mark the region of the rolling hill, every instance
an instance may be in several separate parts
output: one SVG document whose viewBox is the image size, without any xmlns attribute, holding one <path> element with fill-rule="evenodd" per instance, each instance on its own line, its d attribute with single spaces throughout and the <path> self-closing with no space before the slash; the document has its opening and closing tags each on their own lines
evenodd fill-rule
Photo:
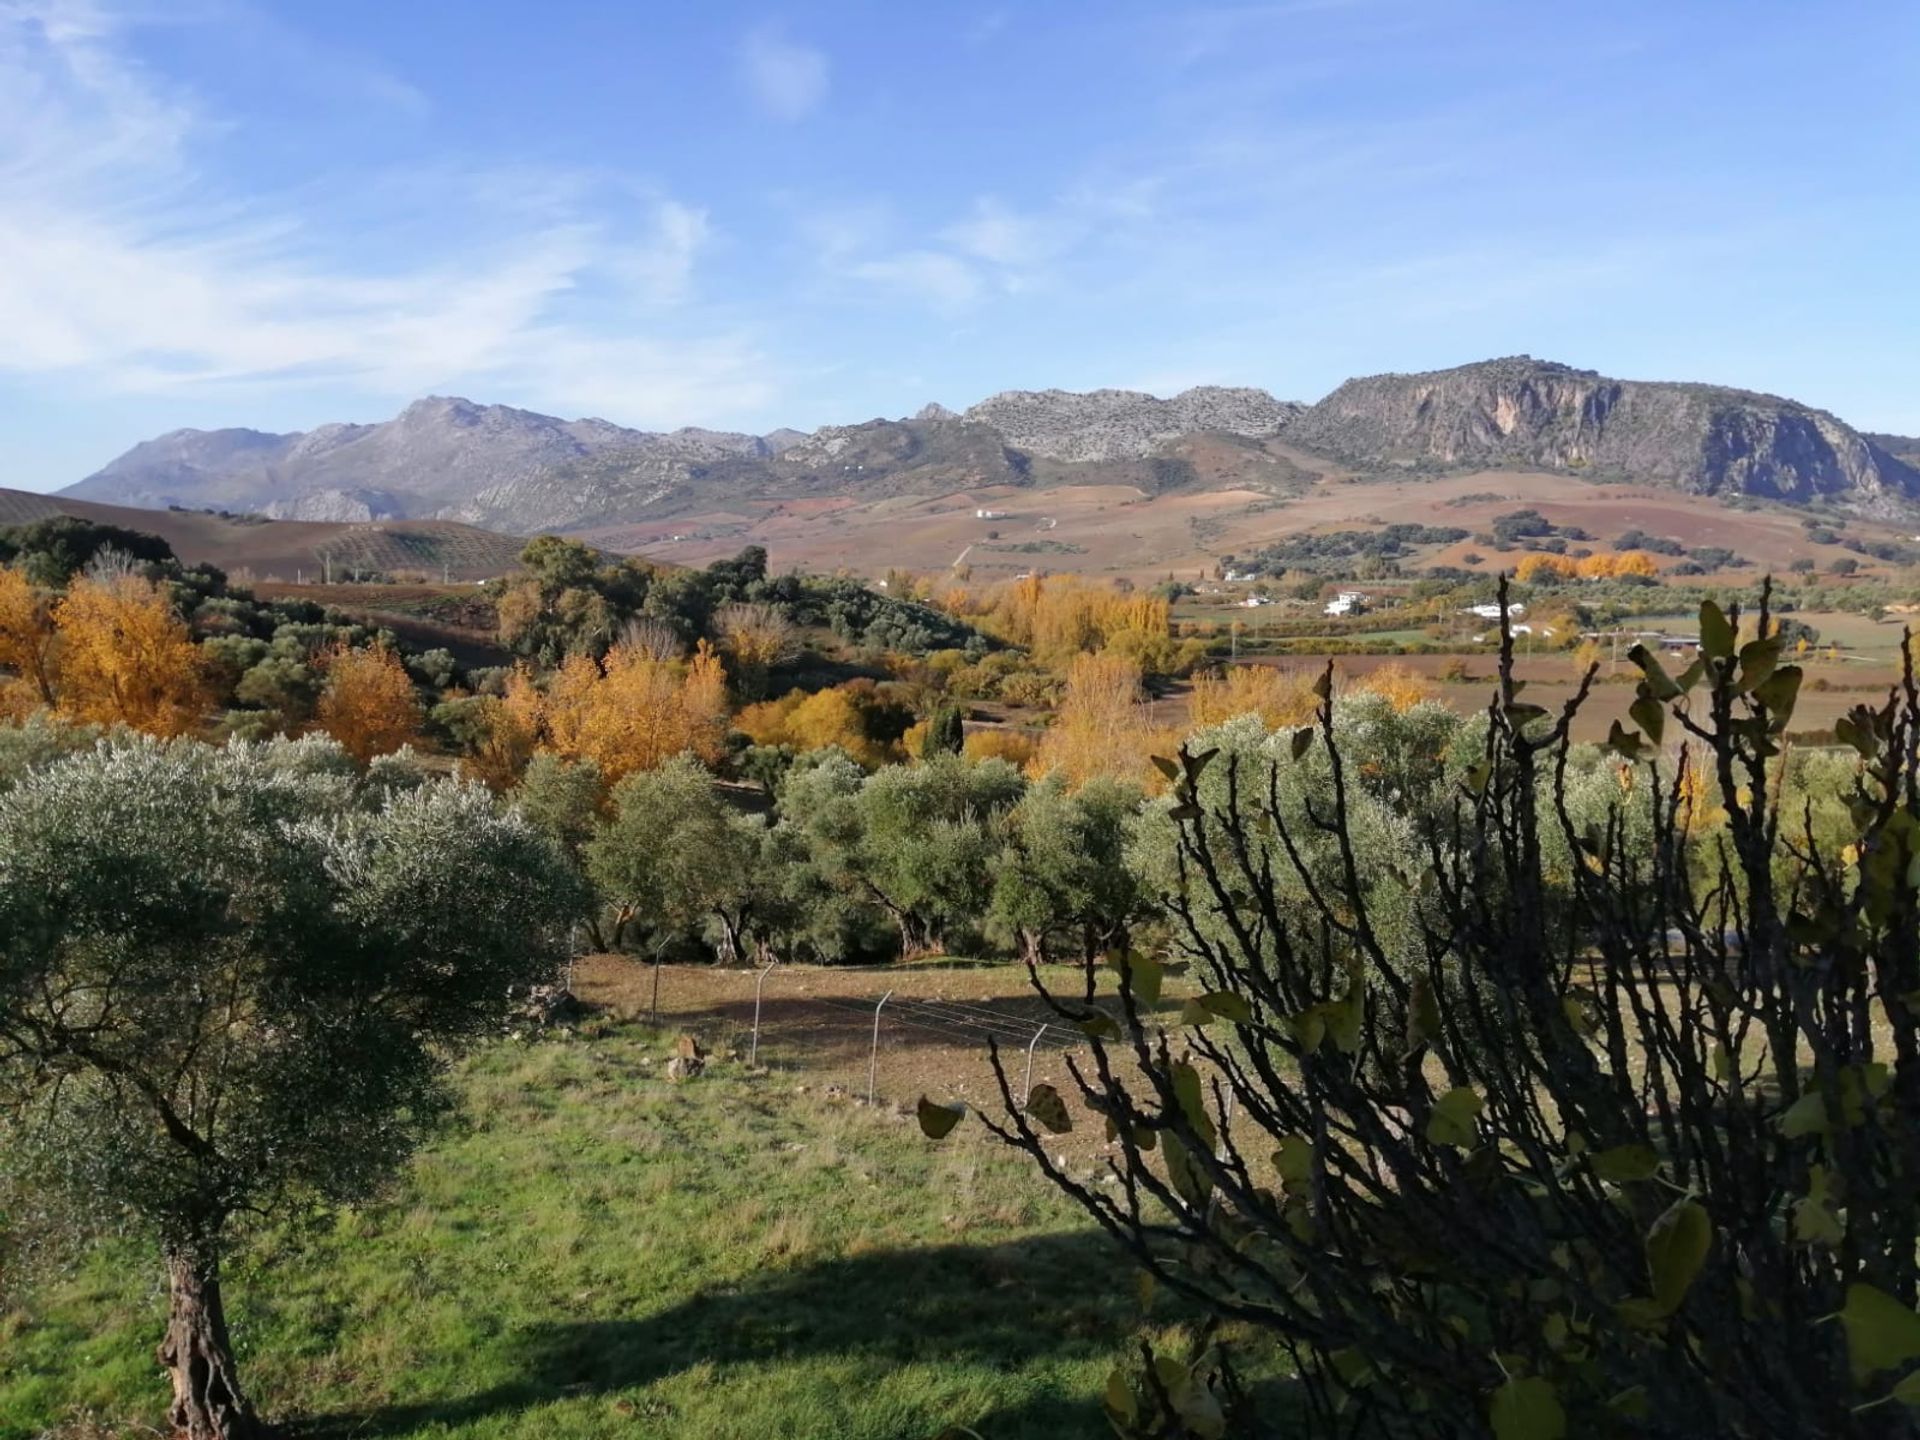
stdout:
<svg viewBox="0 0 1920 1440">
<path fill-rule="evenodd" d="M 186 563 L 212 563 L 231 575 L 290 581 L 302 576 L 311 580 L 330 573 L 337 580 L 367 573 L 421 572 L 435 579 L 470 580 L 502 575 L 516 568 L 522 538 L 445 520 L 403 520 L 366 522 L 283 521 L 252 515 L 183 510 L 145 509 L 97 503 L 61 495 L 50 496 L 0 488 L 0 525 L 16 525 L 63 513 L 161 536 Z"/>
</svg>

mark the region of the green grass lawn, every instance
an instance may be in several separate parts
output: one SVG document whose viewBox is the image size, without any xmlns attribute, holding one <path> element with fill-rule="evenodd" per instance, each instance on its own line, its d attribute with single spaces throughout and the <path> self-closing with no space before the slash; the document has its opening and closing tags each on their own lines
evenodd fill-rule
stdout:
<svg viewBox="0 0 1920 1440">
<path fill-rule="evenodd" d="M 1108 1245 L 1021 1162 L 970 1124 L 936 1148 L 906 1119 L 797 1092 L 805 1072 L 749 1077 L 725 1062 L 685 1087 L 658 1078 L 667 1048 L 651 1031 L 607 1026 L 594 1039 L 495 1045 L 461 1070 L 466 1122 L 423 1154 L 386 1203 L 337 1217 L 298 1247 L 284 1233 L 258 1236 L 228 1272 L 228 1300 L 246 1380 L 263 1412 L 307 1435 L 477 1437 L 931 1437 L 950 1424 L 973 1425 L 987 1440 L 1108 1435 L 1095 1397 L 1142 1323 L 1134 1285 Z M 103 1249 L 0 1314 L 0 1437 L 148 1433 L 164 1409 L 164 1381 L 150 1358 L 162 1326 L 157 1264 L 143 1248 Z"/>
</svg>

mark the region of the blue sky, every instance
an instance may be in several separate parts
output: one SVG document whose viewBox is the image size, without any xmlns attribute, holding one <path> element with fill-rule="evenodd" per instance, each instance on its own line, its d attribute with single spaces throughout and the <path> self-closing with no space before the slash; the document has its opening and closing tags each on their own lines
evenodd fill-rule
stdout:
<svg viewBox="0 0 1920 1440">
<path fill-rule="evenodd" d="M 1628 0 L 1583 7 L 1488 0 L 1284 0 L 1274 4 L 976 3 L 762 5 L 478 0 L 0 0 L 0 484 L 47 488 L 74 481 L 138 439 L 176 426 L 285 428 L 385 417 L 423 393 L 450 393 L 650 427 L 802 428 L 972 402 L 1002 388 L 1251 384 L 1310 401 L 1350 374 L 1431 368 L 1520 351 L 1633 377 L 1709 379 L 1796 396 L 1867 427 L 1920 433 L 1920 4 L 1897 0 Z"/>
</svg>

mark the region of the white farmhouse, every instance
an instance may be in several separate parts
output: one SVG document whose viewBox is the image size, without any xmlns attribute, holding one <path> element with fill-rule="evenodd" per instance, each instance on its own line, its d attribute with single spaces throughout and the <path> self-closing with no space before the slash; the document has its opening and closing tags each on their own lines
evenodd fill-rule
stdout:
<svg viewBox="0 0 1920 1440">
<path fill-rule="evenodd" d="M 1466 607 L 1464 612 L 1486 620 L 1496 620 L 1500 618 L 1501 612 L 1497 602 L 1486 602 Z M 1507 611 L 1508 616 L 1516 618 L 1525 614 L 1526 608 L 1523 604 L 1516 602 L 1508 604 Z"/>
<path fill-rule="evenodd" d="M 1365 592 L 1343 590 L 1325 604 L 1324 613 L 1328 616 L 1344 616 L 1364 613 L 1367 597 Z"/>
</svg>

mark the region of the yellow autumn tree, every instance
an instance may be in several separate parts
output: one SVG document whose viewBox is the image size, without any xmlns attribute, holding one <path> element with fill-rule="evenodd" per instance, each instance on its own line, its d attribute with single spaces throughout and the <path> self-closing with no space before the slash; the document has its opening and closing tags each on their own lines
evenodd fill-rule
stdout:
<svg viewBox="0 0 1920 1440">
<path fill-rule="evenodd" d="M 13 677 L 0 683 L 0 713 L 19 718 L 37 708 L 55 706 L 53 643 L 55 636 L 49 597 L 16 568 L 0 568 L 0 668 Z"/>
<path fill-rule="evenodd" d="M 782 697 L 743 708 L 732 723 L 758 745 L 788 745 L 800 752 L 837 746 L 865 767 L 873 768 L 898 757 L 893 748 L 874 741 L 868 733 L 865 710 L 853 694 L 843 687 L 831 687 L 811 693 L 795 690 Z"/>
<path fill-rule="evenodd" d="M 1096 584 L 1076 575 L 1046 576 L 1027 576 L 980 594 L 953 586 L 934 596 L 935 603 L 1009 644 L 1028 648 L 1043 665 L 1068 666 L 1075 656 L 1110 649 L 1123 650 L 1156 674 L 1176 663 L 1181 652 L 1172 644 L 1169 603 L 1163 598 L 1111 584 Z"/>
<path fill-rule="evenodd" d="M 339 644 L 323 654 L 318 662 L 326 678 L 315 711 L 315 725 L 334 739 L 362 765 L 379 755 L 391 753 L 419 738 L 422 712 L 415 686 L 397 655 L 384 644 L 356 649 Z"/>
<path fill-rule="evenodd" d="M 1311 677 L 1302 671 L 1252 664 L 1232 666 L 1218 672 L 1196 676 L 1189 700 L 1189 726 L 1193 729 L 1205 728 L 1247 713 L 1258 714 L 1268 729 L 1300 724 L 1312 716 L 1318 704 Z"/>
<path fill-rule="evenodd" d="M 572 654 L 551 678 L 543 695 L 526 672 L 517 672 L 495 712 L 496 739 L 492 742 L 501 761 L 510 762 L 517 749 L 545 749 L 568 758 L 594 760 L 609 786 L 633 771 L 652 769 L 686 751 L 711 765 L 724 755 L 727 714 L 725 672 L 717 652 L 703 641 L 687 663 L 659 658 L 642 648 L 616 644 L 600 662 L 583 653 Z"/>
<path fill-rule="evenodd" d="M 1437 699 L 1440 692 L 1434 682 L 1403 664 L 1395 662 L 1379 666 L 1354 681 L 1351 687 L 1353 691 L 1380 695 L 1390 703 L 1396 711 L 1404 712 L 1423 702 Z"/>
<path fill-rule="evenodd" d="M 1001 759 L 1020 768 L 1027 768 L 1033 761 L 1037 751 L 1037 744 L 1033 736 L 1025 731 L 1008 728 L 981 728 L 969 729 L 964 738 L 963 753 L 969 760 Z"/>
<path fill-rule="evenodd" d="M 1142 693 L 1142 676 L 1139 667 L 1124 656 L 1103 653 L 1078 656 L 1069 667 L 1064 698 L 1052 726 L 1046 731 L 1030 768 L 1036 775 L 1059 771 L 1075 786 L 1100 776 L 1146 782 L 1156 736 Z"/>
<path fill-rule="evenodd" d="M 1515 578 L 1522 583 L 1536 583 L 1544 580 L 1567 579 L 1583 572 L 1584 562 L 1577 562 L 1562 555 L 1546 553 L 1530 553 L 1519 560 L 1514 572 Z"/>
<path fill-rule="evenodd" d="M 77 578 L 51 612 L 59 640 L 58 709 L 80 722 L 125 726 L 159 736 L 178 736 L 197 728 L 210 705 L 210 686 L 203 655 L 161 588 L 136 575 L 103 580 Z"/>
</svg>

